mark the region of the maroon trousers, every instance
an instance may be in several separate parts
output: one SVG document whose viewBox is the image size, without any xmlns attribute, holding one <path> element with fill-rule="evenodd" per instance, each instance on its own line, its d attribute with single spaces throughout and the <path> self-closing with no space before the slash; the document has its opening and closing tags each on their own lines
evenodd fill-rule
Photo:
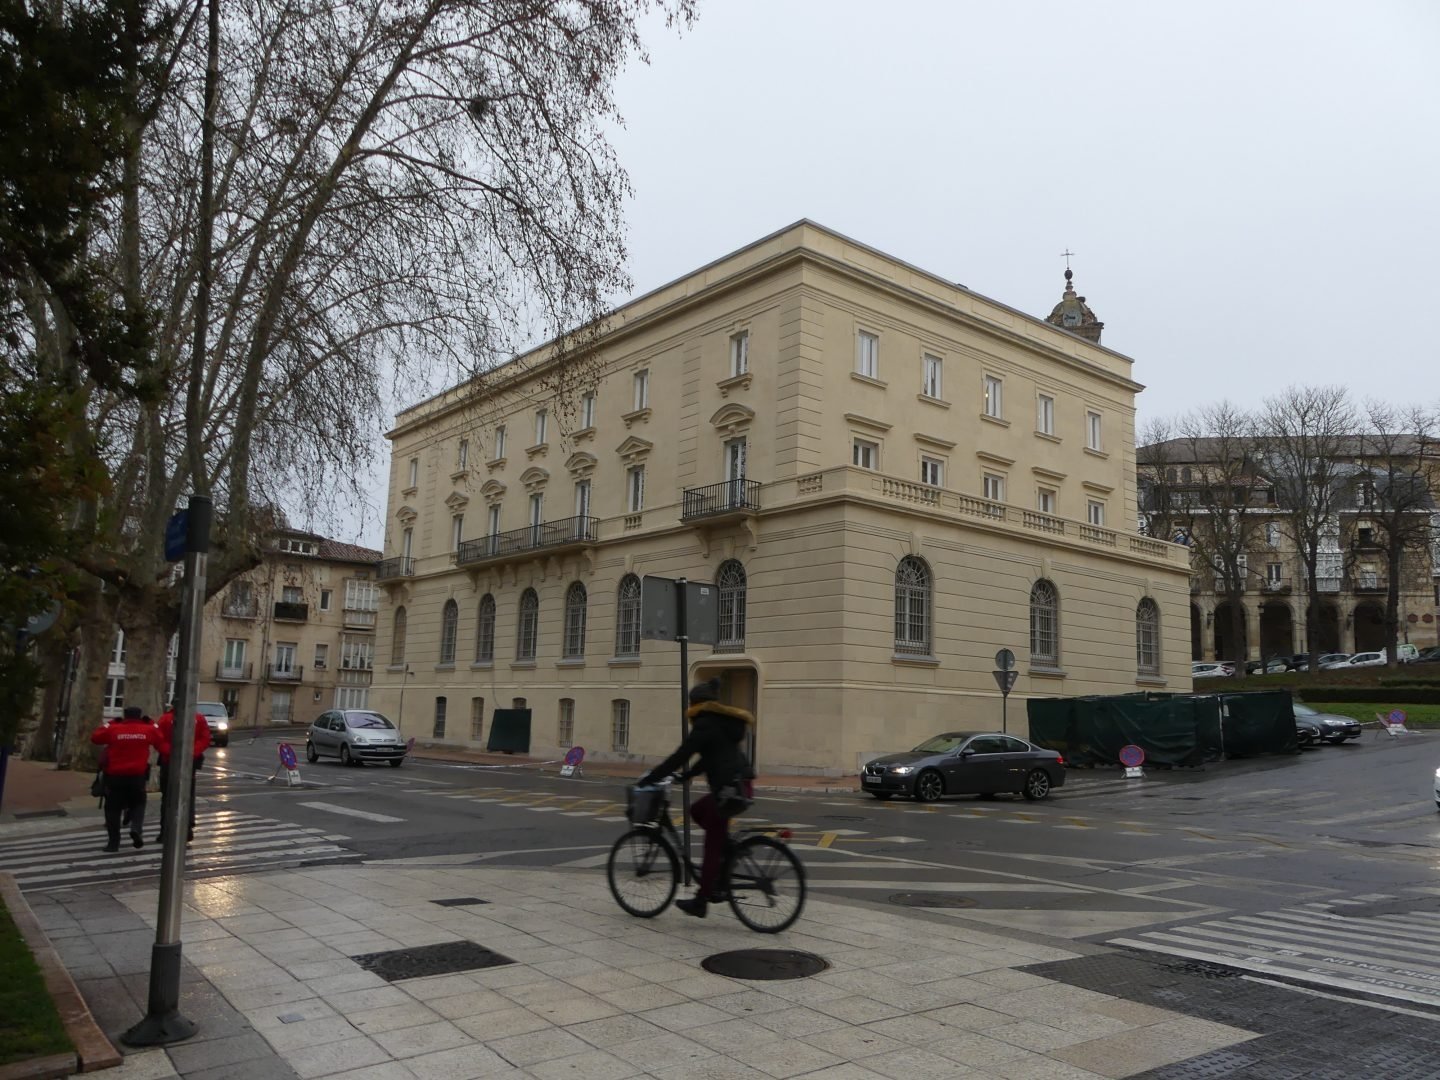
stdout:
<svg viewBox="0 0 1440 1080">
<path fill-rule="evenodd" d="M 705 831 L 702 862 L 699 884 L 699 895 L 709 898 L 715 891 L 723 868 L 729 831 L 730 816 L 722 813 L 713 794 L 708 794 L 691 804 L 692 819 Z M 741 784 L 747 798 L 752 796 L 753 788 L 748 780 Z"/>
</svg>

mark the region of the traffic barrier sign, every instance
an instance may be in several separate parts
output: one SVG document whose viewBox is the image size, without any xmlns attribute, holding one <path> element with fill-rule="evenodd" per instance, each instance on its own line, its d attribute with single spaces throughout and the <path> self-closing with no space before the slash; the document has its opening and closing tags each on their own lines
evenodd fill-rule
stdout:
<svg viewBox="0 0 1440 1080">
<path fill-rule="evenodd" d="M 1144 778 L 1142 766 L 1145 759 L 1144 749 L 1135 744 L 1128 744 L 1120 749 L 1118 754 L 1119 760 L 1125 767 L 1125 778 Z"/>
<path fill-rule="evenodd" d="M 583 747 L 576 746 L 570 748 L 565 755 L 564 763 L 560 771 L 561 777 L 576 777 L 583 776 L 583 761 L 585 754 Z"/>
</svg>

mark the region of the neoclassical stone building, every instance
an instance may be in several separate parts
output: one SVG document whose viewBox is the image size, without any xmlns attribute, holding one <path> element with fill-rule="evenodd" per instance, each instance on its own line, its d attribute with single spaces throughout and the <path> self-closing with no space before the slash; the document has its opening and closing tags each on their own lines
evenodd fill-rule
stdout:
<svg viewBox="0 0 1440 1080">
<path fill-rule="evenodd" d="M 756 711 L 758 766 L 769 771 L 852 773 L 867 755 L 912 745 L 941 730 L 1000 728 L 1002 703 L 992 674 L 997 649 L 1012 649 L 1020 675 L 1008 711 L 1010 730 L 1023 732 L 1025 697 L 1189 689 L 1188 551 L 1138 534 L 1132 360 L 1099 344 L 1101 325 L 1070 285 L 1049 320 L 1037 319 L 804 220 L 616 309 L 583 365 L 560 371 L 546 348 L 519 359 L 476 385 L 459 386 L 400 413 L 394 429 L 372 705 L 399 719 L 405 733 L 462 744 L 484 741 L 495 707 L 531 709 L 531 752 L 550 756 L 573 744 L 600 758 L 658 758 L 678 737 L 678 645 L 640 639 L 640 581 L 646 574 L 714 583 L 718 591 L 717 645 L 691 648 L 689 679 L 720 675 L 727 699 Z"/>
</svg>

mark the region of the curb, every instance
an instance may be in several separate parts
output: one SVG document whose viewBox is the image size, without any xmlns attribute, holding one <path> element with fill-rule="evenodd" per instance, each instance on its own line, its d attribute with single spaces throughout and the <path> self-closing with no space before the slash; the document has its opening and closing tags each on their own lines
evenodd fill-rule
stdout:
<svg viewBox="0 0 1440 1080">
<path fill-rule="evenodd" d="M 0 897 L 33 955 L 68 1036 L 75 1048 L 75 1053 L 23 1061 L 0 1067 L 0 1080 L 39 1080 L 43 1078 L 68 1076 L 76 1071 L 87 1072 L 121 1065 L 123 1057 L 101 1031 L 79 991 L 19 889 L 12 875 L 0 871 Z"/>
</svg>

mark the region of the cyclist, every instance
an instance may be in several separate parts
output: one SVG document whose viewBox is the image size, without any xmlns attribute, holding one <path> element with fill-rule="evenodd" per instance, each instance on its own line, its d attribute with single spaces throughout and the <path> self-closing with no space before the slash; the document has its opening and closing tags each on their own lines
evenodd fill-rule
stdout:
<svg viewBox="0 0 1440 1080">
<path fill-rule="evenodd" d="M 743 747 L 754 718 L 748 711 L 719 703 L 719 679 L 712 679 L 691 688 L 686 716 L 691 722 L 690 731 L 676 751 L 638 780 L 639 785 L 646 786 L 688 764 L 692 756 L 699 756 L 698 764 L 682 773 L 685 779 L 704 772 L 712 793 L 696 800 L 691 807 L 692 817 L 705 830 L 704 851 L 698 890 L 694 899 L 676 901 L 676 906 L 689 915 L 704 918 L 708 902 L 722 899 L 714 894 L 725 856 L 730 821 L 747 807 L 753 794 L 753 772 Z"/>
</svg>

